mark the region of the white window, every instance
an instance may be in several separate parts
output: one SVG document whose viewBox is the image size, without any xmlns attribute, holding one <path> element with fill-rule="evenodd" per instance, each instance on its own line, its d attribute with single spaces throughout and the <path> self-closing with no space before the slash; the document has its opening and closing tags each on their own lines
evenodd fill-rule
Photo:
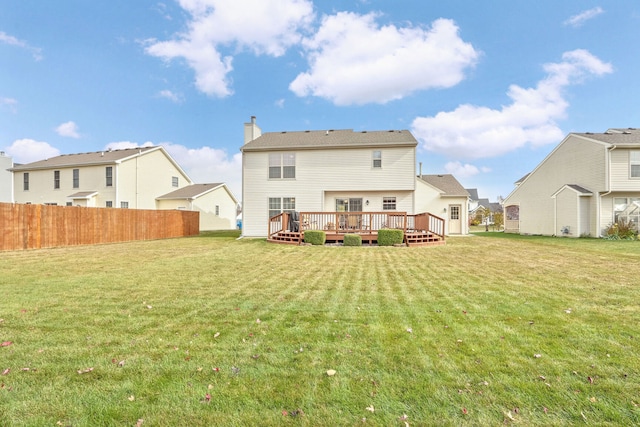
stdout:
<svg viewBox="0 0 640 427">
<path fill-rule="evenodd" d="M 295 178 L 295 153 L 269 153 L 269 179 L 291 179 Z"/>
<path fill-rule="evenodd" d="M 174 187 L 178 187 L 179 185 L 179 181 L 178 177 L 174 177 L 176 176 L 172 177 L 172 186 Z"/>
<path fill-rule="evenodd" d="M 54 189 L 60 189 L 60 172 L 59 170 L 55 170 L 54 173 Z"/>
<path fill-rule="evenodd" d="M 219 205 L 215 205 L 215 215 L 218 216 L 220 215 L 220 209 Z"/>
<path fill-rule="evenodd" d="M 79 188 L 79 169 L 73 169 L 73 188 Z"/>
<path fill-rule="evenodd" d="M 631 150 L 630 153 L 630 177 L 635 178 L 640 178 L 640 150 Z"/>
<path fill-rule="evenodd" d="M 270 218 L 283 212 L 288 212 L 295 211 L 295 197 L 270 197 L 268 202 L 269 214 Z"/>
<path fill-rule="evenodd" d="M 121 201 L 121 208 L 127 209 L 128 207 L 129 209 L 129 203 L 126 201 Z"/>
<path fill-rule="evenodd" d="M 395 210 L 396 208 L 396 197 L 383 197 L 383 210 Z"/>
<path fill-rule="evenodd" d="M 106 185 L 107 187 L 111 187 L 113 184 L 113 168 L 112 166 L 108 166 L 105 170 L 106 178 Z"/>
<path fill-rule="evenodd" d="M 105 205 L 108 209 L 109 208 L 113 207 L 113 202 L 111 201 L 106 201 Z"/>
<path fill-rule="evenodd" d="M 29 181 L 29 173 L 27 172 L 28 173 L 23 173 L 23 189 L 24 191 L 28 191 L 30 182 Z"/>
<path fill-rule="evenodd" d="M 375 168 L 381 168 L 382 166 L 382 153 L 380 150 L 376 150 L 372 152 L 372 167 Z"/>
</svg>

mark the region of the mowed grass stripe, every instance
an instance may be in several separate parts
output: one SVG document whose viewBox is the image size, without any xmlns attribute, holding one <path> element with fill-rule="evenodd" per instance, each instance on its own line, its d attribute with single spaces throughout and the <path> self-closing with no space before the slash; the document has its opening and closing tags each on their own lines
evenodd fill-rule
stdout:
<svg viewBox="0 0 640 427">
<path fill-rule="evenodd" d="M 495 425 L 513 421 L 526 425 L 564 425 L 578 423 L 620 425 L 640 423 L 636 401 L 640 391 L 636 326 L 639 322 L 637 283 L 639 246 L 633 242 L 509 237 L 450 238 L 446 246 L 433 248 L 331 247 L 296 247 L 210 234 L 188 239 L 5 253 L 0 260 L 0 290 L 5 296 L 0 312 L 2 340 L 13 343 L 0 349 L 2 376 L 0 416 L 5 424 L 133 425 L 142 418 L 145 425 L 356 425 L 366 418 L 369 425 L 403 425 L 402 414 L 411 425 Z M 325 373 L 330 368 L 338 371 L 332 378 Z"/>
</svg>

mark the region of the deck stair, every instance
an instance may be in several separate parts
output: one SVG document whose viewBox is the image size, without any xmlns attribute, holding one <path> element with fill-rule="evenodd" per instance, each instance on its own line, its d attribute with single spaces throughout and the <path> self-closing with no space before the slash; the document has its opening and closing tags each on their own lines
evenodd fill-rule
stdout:
<svg viewBox="0 0 640 427">
<path fill-rule="evenodd" d="M 420 231 L 416 232 L 410 232 L 408 231 L 405 235 L 405 242 L 409 247 L 426 246 L 445 245 L 446 243 L 444 239 L 440 236 L 429 232 L 424 232 Z"/>
<path fill-rule="evenodd" d="M 276 234 L 271 236 L 268 241 L 275 243 L 288 244 L 299 245 L 302 241 L 302 233 L 298 232 L 286 231 L 281 231 Z"/>
</svg>

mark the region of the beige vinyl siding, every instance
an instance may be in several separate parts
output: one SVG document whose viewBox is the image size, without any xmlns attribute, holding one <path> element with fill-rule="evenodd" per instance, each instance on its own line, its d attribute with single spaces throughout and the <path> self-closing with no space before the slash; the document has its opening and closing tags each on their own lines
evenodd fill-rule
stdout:
<svg viewBox="0 0 640 427">
<path fill-rule="evenodd" d="M 129 202 L 129 208 L 142 209 L 156 209 L 156 197 L 186 186 L 192 183 L 164 154 L 161 150 L 156 150 L 140 156 L 135 156 L 128 159 L 119 164 L 117 170 L 118 200 L 114 200 L 114 207 L 119 207 L 121 201 Z M 172 176 L 179 177 L 179 187 L 172 187 Z"/>
<path fill-rule="evenodd" d="M 72 201 L 68 196 L 81 191 L 98 191 L 95 201 L 97 207 L 104 207 L 103 201 L 115 193 L 113 187 L 106 187 L 105 165 L 89 166 L 23 171 L 16 172 L 14 186 L 16 203 L 24 203 L 28 202 L 36 204 L 55 203 L 63 206 Z M 73 169 L 79 169 L 79 188 L 73 188 Z M 60 170 L 60 189 L 54 189 L 54 170 Z M 23 191 L 23 176 L 25 172 L 29 172 L 29 191 Z"/>
<path fill-rule="evenodd" d="M 157 201 L 158 209 L 166 210 L 175 209 L 197 211 L 200 213 L 199 218 L 200 231 L 221 230 L 231 230 L 236 229 L 236 203 L 229 195 L 224 188 L 220 188 L 202 195 L 193 200 L 183 199 L 162 199 Z M 216 205 L 219 206 L 219 215 L 214 214 Z"/>
<path fill-rule="evenodd" d="M 573 184 L 586 188 L 596 194 L 601 191 L 605 191 L 607 170 L 605 146 L 585 139 L 575 135 L 569 135 L 505 200 L 504 205 L 516 204 L 520 206 L 520 234 L 531 234 L 554 235 L 559 231 L 555 229 L 555 209 L 552 195 L 561 189 L 564 185 Z"/>
<path fill-rule="evenodd" d="M 417 178 L 415 197 L 416 200 L 415 213 L 428 212 L 445 220 L 445 234 L 449 235 L 449 205 L 460 205 L 461 234 L 468 234 L 468 197 L 441 197 L 440 193 L 430 185 Z"/>
<path fill-rule="evenodd" d="M 625 149 L 619 148 L 611 151 L 611 191 L 640 191 L 640 178 L 632 178 L 630 175 L 630 149 Z"/>
<path fill-rule="evenodd" d="M 13 163 L 12 158 L 4 155 L 5 154 L 0 154 L 0 203 L 8 203 L 13 202 L 13 173 L 7 170 L 13 167 Z M 21 174 L 19 178 L 22 178 Z"/>
<path fill-rule="evenodd" d="M 347 194 L 353 197 L 364 196 L 367 192 L 376 191 L 386 192 L 391 196 L 414 190 L 415 147 L 404 147 L 382 148 L 372 148 L 317 150 L 296 150 L 280 152 L 294 152 L 296 156 L 296 177 L 292 179 L 268 179 L 268 160 L 269 152 L 245 152 L 243 156 L 243 235 L 250 237 L 264 237 L 267 233 L 268 209 L 268 198 L 273 197 L 296 197 L 296 210 L 315 211 L 335 211 L 335 203 L 331 204 L 325 198 L 325 194 Z M 372 153 L 375 149 L 382 151 L 382 168 L 372 168 Z"/>
<path fill-rule="evenodd" d="M 591 196 L 585 197 L 579 197 L 579 233 L 577 237 L 586 236 L 590 236 L 597 235 L 597 229 L 593 227 L 593 223 L 591 221 L 591 214 L 592 208 L 596 205 L 595 201 L 595 197 Z"/>
<path fill-rule="evenodd" d="M 560 236 L 565 235 L 571 237 L 579 237 L 579 196 L 575 191 L 568 188 L 565 188 L 556 195 L 556 221 L 555 234 Z M 568 227 L 570 233 L 564 234 L 562 230 L 566 227 Z"/>
</svg>

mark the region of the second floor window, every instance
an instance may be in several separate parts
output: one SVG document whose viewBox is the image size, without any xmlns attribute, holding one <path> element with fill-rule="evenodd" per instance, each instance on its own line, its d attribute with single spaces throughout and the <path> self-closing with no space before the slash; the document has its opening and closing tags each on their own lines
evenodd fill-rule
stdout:
<svg viewBox="0 0 640 427">
<path fill-rule="evenodd" d="M 79 188 L 79 169 L 73 169 L 73 188 Z"/>
<path fill-rule="evenodd" d="M 106 185 L 107 187 L 111 187 L 113 184 L 113 167 L 109 166 L 107 167 L 106 168 Z"/>
<path fill-rule="evenodd" d="M 634 150 L 630 151 L 630 177 L 635 178 L 640 178 L 640 150 Z"/>
<path fill-rule="evenodd" d="M 179 186 L 179 182 L 178 177 L 174 177 L 176 176 L 172 177 L 172 185 L 173 187 L 177 187 Z"/>
<path fill-rule="evenodd" d="M 54 189 L 59 189 L 60 187 L 60 172 L 61 171 L 57 170 L 55 171 L 54 172 Z"/>
<path fill-rule="evenodd" d="M 372 167 L 375 168 L 381 168 L 382 166 L 382 153 L 380 150 L 376 150 L 372 152 Z"/>
<path fill-rule="evenodd" d="M 296 177 L 295 170 L 295 153 L 271 153 L 269 156 L 269 179 L 292 179 Z"/>
<path fill-rule="evenodd" d="M 24 173 L 23 176 L 23 189 L 24 191 L 28 191 L 29 189 L 29 173 Z"/>
</svg>

